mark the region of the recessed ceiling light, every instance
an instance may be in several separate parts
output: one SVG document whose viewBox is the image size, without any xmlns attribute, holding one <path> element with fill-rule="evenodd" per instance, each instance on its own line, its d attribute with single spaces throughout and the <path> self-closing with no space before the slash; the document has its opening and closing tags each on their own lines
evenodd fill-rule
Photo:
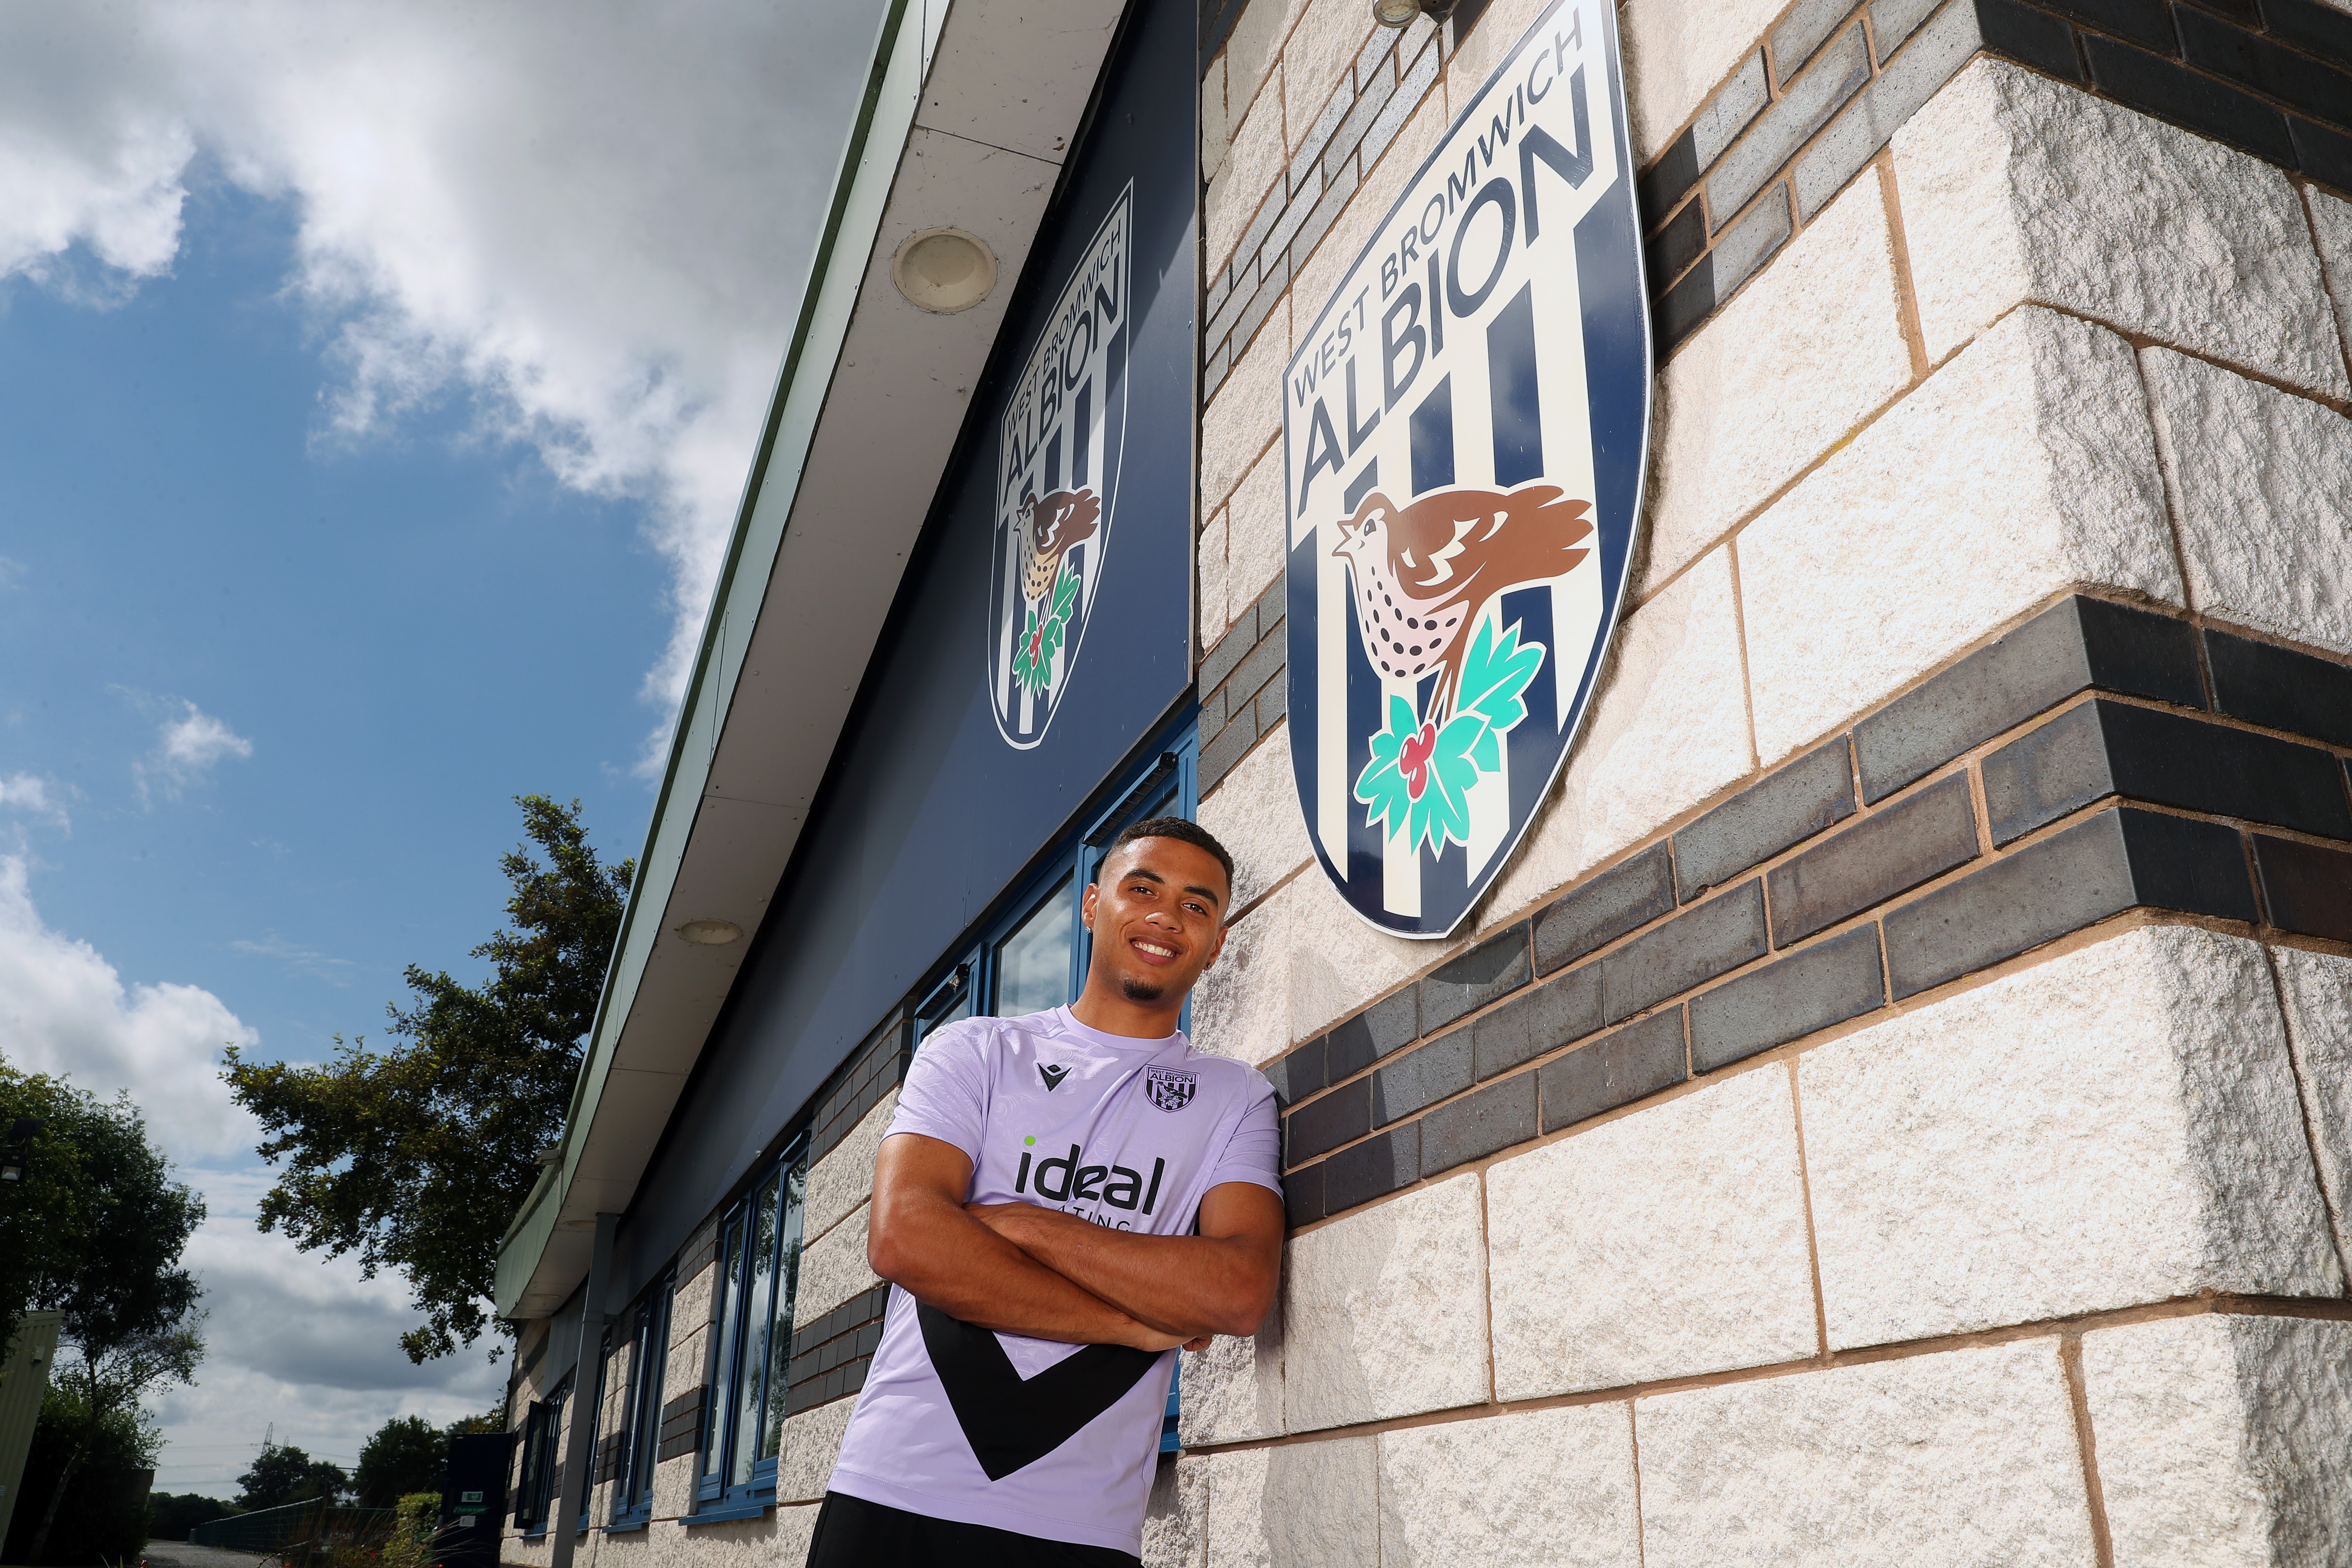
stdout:
<svg viewBox="0 0 2352 1568">
<path fill-rule="evenodd" d="M 936 313 L 954 313 L 973 307 L 988 297 L 997 280 L 998 264 L 988 246 L 978 237 L 958 228 L 941 227 L 917 232 L 901 244 L 892 261 L 892 277 L 901 294 L 920 309 Z"/>
<path fill-rule="evenodd" d="M 701 919 L 686 921 L 676 929 L 678 935 L 688 942 L 695 944 L 715 946 L 730 944 L 740 940 L 743 934 L 740 927 L 733 922 L 722 920 Z"/>
</svg>

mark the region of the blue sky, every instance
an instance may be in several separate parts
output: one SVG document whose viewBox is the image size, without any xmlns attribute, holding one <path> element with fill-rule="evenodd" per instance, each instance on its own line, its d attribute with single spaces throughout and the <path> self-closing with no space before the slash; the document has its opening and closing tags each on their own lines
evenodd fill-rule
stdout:
<svg viewBox="0 0 2352 1568">
<path fill-rule="evenodd" d="M 790 321 L 878 9 L 410 5 L 161 0 L 99 12 L 0 12 L 0 1057 L 135 1099 L 213 1215 L 189 1252 L 215 1309 L 202 1378 L 155 1404 L 167 1441 L 158 1488 L 228 1494 L 265 1430 L 348 1465 L 367 1433 L 394 1413 L 449 1419 L 496 1400 L 505 1374 L 477 1352 L 412 1368 L 394 1341 L 415 1321 L 402 1287 L 255 1232 L 253 1208 L 270 1179 L 217 1078 L 219 1046 L 234 1037 L 262 1059 L 320 1059 L 335 1034 L 378 1036 L 409 963 L 478 976 L 468 952 L 502 918 L 498 856 L 520 838 L 515 794 L 577 797 L 608 857 L 638 849 L 667 731 Z"/>
</svg>

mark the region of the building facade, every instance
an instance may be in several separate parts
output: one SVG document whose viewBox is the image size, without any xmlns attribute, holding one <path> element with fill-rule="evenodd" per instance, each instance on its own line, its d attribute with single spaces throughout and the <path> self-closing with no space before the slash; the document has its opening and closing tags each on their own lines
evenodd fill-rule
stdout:
<svg viewBox="0 0 2352 1568">
<path fill-rule="evenodd" d="M 500 1253 L 498 1310 L 519 1321 L 509 1563 L 797 1562 L 880 1326 L 863 1210 L 900 1075 L 938 1023 L 1066 1001 L 1085 965 L 1075 900 L 1119 825 L 1170 810 L 1198 816 L 1241 860 L 1230 943 L 1192 1001 L 1195 1040 L 1262 1068 L 1285 1104 L 1286 1283 L 1262 1331 L 1184 1358 L 1146 1537 L 1152 1563 L 2352 1563 L 2352 7 L 2305 0 L 1493 0 L 1386 28 L 1363 0 L 952 2 L 891 11 L 738 530 L 565 1137 Z M 1631 539 L 1564 758 L 1507 821 L 1430 851 L 1482 854 L 1464 914 L 1420 940 L 1368 916 L 1314 811 L 1297 748 L 1337 745 L 1299 715 L 1333 692 L 1319 560 L 1370 487 L 1352 380 L 1332 502 L 1301 505 L 1298 374 L 1400 210 L 1506 100 L 1613 29 L 1623 74 L 1584 77 L 1592 135 L 1638 197 L 1639 290 L 1655 388 L 1615 522 L 1595 416 L 1597 522 Z M 1473 412 L 1456 375 L 1444 482 L 1517 486 L 1495 405 Z M 1504 247 L 1557 173 L 1496 147 Z"/>
</svg>

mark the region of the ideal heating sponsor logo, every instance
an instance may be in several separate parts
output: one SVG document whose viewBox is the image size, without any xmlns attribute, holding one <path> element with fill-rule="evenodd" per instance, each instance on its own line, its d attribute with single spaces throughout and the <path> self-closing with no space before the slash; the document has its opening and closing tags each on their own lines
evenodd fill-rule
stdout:
<svg viewBox="0 0 2352 1568">
<path fill-rule="evenodd" d="M 1036 1159 L 1034 1152 L 1034 1136 L 1025 1137 L 1013 1190 L 1025 1196 L 1032 1193 L 1072 1214 L 1109 1228 L 1132 1228 L 1132 1221 L 1112 1219 L 1100 1212 L 1087 1213 L 1077 1206 L 1078 1203 L 1106 1205 L 1112 1208 L 1150 1216 L 1160 1193 L 1165 1170 L 1165 1159 L 1154 1157 L 1148 1183 L 1140 1171 L 1117 1164 L 1085 1164 L 1081 1144 L 1070 1144 L 1066 1154 Z"/>
</svg>

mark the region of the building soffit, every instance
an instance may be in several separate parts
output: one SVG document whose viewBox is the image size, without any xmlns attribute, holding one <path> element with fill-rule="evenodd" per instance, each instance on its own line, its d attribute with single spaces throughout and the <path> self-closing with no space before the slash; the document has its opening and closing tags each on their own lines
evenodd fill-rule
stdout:
<svg viewBox="0 0 2352 1568">
<path fill-rule="evenodd" d="M 1112 39 L 1122 5 L 1108 0 L 893 0 L 798 321 L 741 503 L 557 1156 L 522 1205 L 500 1247 L 494 1296 L 499 1316 L 544 1317 L 573 1291 L 588 1269 L 596 1213 L 625 1210 L 734 982 L 813 804 Z M 982 237 L 997 255 L 1000 281 L 987 300 L 961 314 L 934 315 L 908 303 L 890 279 L 892 254 L 908 235 L 950 226 Z M 730 920 L 746 937 L 723 947 L 695 946 L 676 933 L 689 920 Z"/>
</svg>

